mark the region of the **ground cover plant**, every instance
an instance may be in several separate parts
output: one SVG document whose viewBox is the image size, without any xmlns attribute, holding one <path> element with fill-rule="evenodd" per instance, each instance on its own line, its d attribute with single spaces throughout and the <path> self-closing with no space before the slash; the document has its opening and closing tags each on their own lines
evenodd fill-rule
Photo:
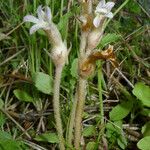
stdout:
<svg viewBox="0 0 150 150">
<path fill-rule="evenodd" d="M 0 149 L 5 150 L 22 150 L 35 149 L 39 150 L 56 149 L 80 150 L 78 149 L 95 150 L 134 149 L 149 150 L 150 136 L 150 70 L 149 44 L 150 2 L 147 0 L 115 0 L 111 1 L 99 0 L 55 0 L 35 1 L 27 0 L 21 1 L 9 0 L 7 1 L 1 0 L 0 5 L 0 92 Z"/>
</svg>

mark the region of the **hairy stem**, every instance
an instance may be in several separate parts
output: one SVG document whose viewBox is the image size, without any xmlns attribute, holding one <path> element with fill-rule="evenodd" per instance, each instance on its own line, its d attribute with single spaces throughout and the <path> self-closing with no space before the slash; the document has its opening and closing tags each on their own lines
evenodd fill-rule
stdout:
<svg viewBox="0 0 150 150">
<path fill-rule="evenodd" d="M 73 133 L 73 129 L 75 122 L 74 124 L 75 118 L 75 116 L 77 104 L 77 91 L 73 102 L 73 103 L 70 116 L 69 123 L 68 131 L 67 138 L 67 143 L 70 147 L 72 145 Z"/>
<path fill-rule="evenodd" d="M 85 93 L 84 95 L 85 91 L 85 86 L 81 85 L 84 84 L 81 82 L 85 81 L 84 82 L 87 80 L 83 80 L 80 76 L 79 79 L 79 83 L 77 84 L 79 84 L 76 90 L 75 99 L 73 103 L 73 105 L 70 118 L 69 130 L 68 134 L 68 138 L 67 140 L 69 145 L 71 145 L 73 134 L 73 126 L 75 126 L 75 138 L 76 137 L 74 141 L 74 143 L 80 143 L 80 139 L 81 133 L 80 133 L 81 131 L 80 130 L 82 126 L 81 124 L 82 118 L 83 109 L 84 105 Z M 81 37 L 80 49 L 79 62 L 78 62 L 80 67 L 80 63 L 82 63 L 82 59 L 80 59 L 84 56 L 85 56 L 86 39 L 86 33 L 82 32 Z M 78 115 L 78 111 L 81 115 L 81 116 Z M 76 133 L 77 130 L 78 133 Z M 79 106 L 82 105 L 83 105 L 83 106 Z"/>
<path fill-rule="evenodd" d="M 82 116 L 84 108 L 85 99 L 86 91 L 86 81 L 87 83 L 86 79 L 81 79 L 83 78 L 79 77 L 79 82 L 77 92 L 78 99 L 77 104 L 76 114 L 75 123 L 75 138 L 74 142 L 75 146 L 76 149 L 79 150 L 80 146 L 81 137 L 82 123 Z"/>
<path fill-rule="evenodd" d="M 86 93 L 86 81 L 87 83 L 86 79 L 81 78 L 79 74 L 78 86 L 76 90 L 76 96 L 77 98 L 76 103 L 77 103 L 75 115 L 75 119 L 74 136 L 75 140 L 74 138 L 74 145 L 77 150 L 79 150 L 81 138 L 82 121 L 82 116 L 84 108 L 85 99 Z M 80 44 L 80 48 L 79 59 L 78 66 L 81 66 L 83 58 L 85 57 L 86 53 L 85 51 L 87 42 L 87 33 L 82 32 L 81 35 L 80 39 L 81 43 Z M 79 72 L 81 71 L 79 70 L 78 70 Z"/>
<path fill-rule="evenodd" d="M 57 133 L 58 133 L 60 150 L 65 150 L 64 141 L 62 126 L 62 124 L 60 112 L 60 104 L 59 99 L 60 89 L 61 75 L 63 67 L 64 66 L 56 66 L 55 78 L 54 83 L 54 90 L 53 103 L 54 115 L 56 123 L 56 127 Z"/>
</svg>

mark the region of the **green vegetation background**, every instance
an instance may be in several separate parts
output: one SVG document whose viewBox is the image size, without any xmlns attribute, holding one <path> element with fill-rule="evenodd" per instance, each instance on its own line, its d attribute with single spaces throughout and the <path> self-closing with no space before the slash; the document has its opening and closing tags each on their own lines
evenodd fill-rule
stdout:
<svg viewBox="0 0 150 150">
<path fill-rule="evenodd" d="M 5 150 L 32 149 L 36 148 L 45 149 L 49 149 L 56 148 L 58 140 L 55 129 L 52 106 L 52 91 L 54 67 L 49 57 L 43 49 L 49 50 L 50 46 L 44 32 L 40 31 L 30 36 L 28 31 L 32 24 L 23 24 L 23 17 L 27 14 L 36 14 L 36 10 L 39 5 L 47 5 L 51 8 L 53 16 L 53 21 L 57 24 L 62 36 L 66 41 L 69 47 L 72 42 L 72 49 L 69 58 L 69 63 L 65 67 L 62 78 L 61 89 L 61 99 L 62 115 L 64 127 L 64 131 L 67 132 L 68 115 L 71 109 L 74 94 L 77 81 L 77 60 L 79 45 L 80 27 L 80 23 L 77 17 L 80 13 L 80 7 L 77 1 L 73 1 L 69 11 L 67 11 L 68 1 L 64 0 L 47 0 L 43 1 L 37 0 L 1 0 L 0 3 L 0 110 L 0 149 Z M 150 114 L 150 89 L 148 85 L 150 85 L 150 25 L 150 11 L 149 13 L 150 3 L 148 0 L 143 1 L 129 0 L 126 6 L 111 20 L 106 29 L 105 34 L 99 46 L 102 50 L 110 44 L 114 45 L 117 60 L 120 64 L 120 73 L 115 71 L 114 75 L 110 78 L 114 69 L 109 62 L 104 62 L 103 67 L 103 92 L 105 119 L 105 135 L 109 149 L 131 149 L 135 148 L 138 142 L 138 149 L 149 150 L 146 146 L 150 140 L 150 124 L 149 120 Z M 88 84 L 85 111 L 83 118 L 84 127 L 83 134 L 86 149 L 89 150 L 95 149 L 99 142 L 98 140 L 103 128 L 99 126 L 100 117 L 99 116 L 99 107 L 97 82 L 97 72 L 89 80 Z M 123 3 L 123 0 L 116 0 L 114 11 Z M 142 141 L 145 137 L 147 140 Z M 139 142 L 142 137 L 143 139 Z"/>
</svg>

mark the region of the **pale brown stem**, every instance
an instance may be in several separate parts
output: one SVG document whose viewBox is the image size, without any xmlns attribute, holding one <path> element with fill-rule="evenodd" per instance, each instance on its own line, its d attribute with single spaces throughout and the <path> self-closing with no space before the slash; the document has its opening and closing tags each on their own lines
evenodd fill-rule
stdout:
<svg viewBox="0 0 150 150">
<path fill-rule="evenodd" d="M 56 125 L 56 129 L 58 134 L 59 140 L 59 142 L 60 150 L 65 150 L 64 141 L 63 133 L 62 124 L 60 112 L 60 103 L 59 99 L 60 89 L 61 75 L 63 67 L 64 66 L 58 66 L 57 65 L 55 74 L 54 87 L 54 91 L 53 102 L 54 114 Z"/>
<path fill-rule="evenodd" d="M 74 135 L 75 133 L 74 137 L 75 135 L 74 144 L 76 149 L 78 150 L 80 146 L 81 133 L 82 125 L 82 116 L 84 107 L 86 91 L 86 81 L 87 83 L 86 79 L 84 79 L 79 76 L 78 86 L 76 92 L 77 100 L 76 98 L 77 107 L 76 105 L 75 120 L 75 128 Z M 82 64 L 82 60 L 84 57 L 86 53 L 85 51 L 86 47 L 87 33 L 83 32 L 81 33 L 81 37 L 80 42 L 81 40 L 80 47 L 80 52 L 78 65 L 80 66 Z M 80 70 L 79 71 L 80 73 Z"/>
<path fill-rule="evenodd" d="M 78 99 L 77 95 L 77 91 L 73 102 L 73 103 L 70 116 L 69 125 L 67 137 L 67 143 L 70 147 L 72 145 L 73 133 L 73 129 L 75 122 L 75 116 L 77 104 L 77 99 Z"/>
<path fill-rule="evenodd" d="M 82 116 L 84 108 L 85 101 L 86 91 L 86 83 L 87 83 L 86 79 L 81 79 L 83 78 L 79 77 L 79 82 L 77 92 L 78 97 L 77 106 L 76 112 L 75 125 L 75 142 L 74 140 L 75 148 L 78 150 L 79 150 L 80 146 L 81 137 L 82 123 Z"/>
<path fill-rule="evenodd" d="M 81 89 L 77 88 L 76 91 L 75 98 L 74 100 L 72 109 L 70 117 L 69 129 L 68 134 L 67 142 L 70 146 L 72 142 L 73 132 L 73 127 L 75 126 L 75 130 L 79 130 L 77 128 L 79 128 L 79 124 L 78 127 L 76 127 L 77 124 L 75 124 L 76 118 L 75 120 L 76 114 L 77 111 L 78 113 L 78 109 L 82 109 L 78 107 L 77 109 L 77 104 L 79 100 L 79 95 L 78 97 L 79 91 Z M 84 56 L 85 54 L 86 38 L 87 34 L 83 32 L 81 35 L 81 40 L 82 42 L 80 44 L 80 50 L 79 63 L 81 63 L 81 56 Z M 80 83 L 80 78 L 79 80 L 79 85 Z M 82 120 L 82 119 L 83 118 L 79 119 Z"/>
</svg>

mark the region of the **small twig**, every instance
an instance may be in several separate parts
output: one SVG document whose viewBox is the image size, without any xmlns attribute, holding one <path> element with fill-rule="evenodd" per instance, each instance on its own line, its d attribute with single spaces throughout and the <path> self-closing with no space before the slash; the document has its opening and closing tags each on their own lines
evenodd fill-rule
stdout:
<svg viewBox="0 0 150 150">
<path fill-rule="evenodd" d="M 24 22 L 22 22 L 19 24 L 9 32 L 5 35 L 7 36 L 10 35 L 12 33 L 21 26 Z"/>
<path fill-rule="evenodd" d="M 25 22 L 21 22 L 21 23 L 12 29 L 11 31 L 4 35 L 5 36 L 1 39 L 0 40 L 0 41 L 6 38 L 7 37 L 17 29 Z"/>
<path fill-rule="evenodd" d="M 3 109 L 0 109 L 11 121 L 12 119 L 12 123 L 13 121 L 18 127 L 21 131 L 23 131 L 26 136 L 30 139 L 31 139 L 31 137 L 25 129 L 12 117 L 7 113 L 8 112 Z"/>
<path fill-rule="evenodd" d="M 95 118 L 99 116 L 97 115 L 93 115 L 95 116 L 89 117 L 89 118 L 84 120 L 83 123 L 84 123 L 91 120 L 95 119 Z"/>
<path fill-rule="evenodd" d="M 29 78 L 25 77 L 24 75 L 18 74 L 8 74 L 7 76 L 7 74 L 3 76 L 8 77 L 18 79 L 24 81 L 28 81 L 26 82 L 32 83 L 33 81 Z"/>
<path fill-rule="evenodd" d="M 134 87 L 134 86 L 124 75 L 118 68 L 115 68 L 117 71 L 125 80 L 133 89 Z"/>
<path fill-rule="evenodd" d="M 147 16 L 150 20 L 150 15 L 149 14 L 143 7 L 140 3 L 135 0 L 134 0 L 137 4 L 138 2 L 138 4 L 142 10 Z"/>
<path fill-rule="evenodd" d="M 19 55 L 21 53 L 25 50 L 25 48 L 21 50 L 16 53 L 8 58 L 2 62 L 0 63 L 0 67 L 11 60 L 12 59 Z"/>
<path fill-rule="evenodd" d="M 23 140 L 24 143 L 29 146 L 36 150 L 49 150 L 37 144 L 27 140 Z"/>
<path fill-rule="evenodd" d="M 0 85 L 0 88 L 6 87 L 16 83 L 25 82 L 26 84 L 26 81 L 21 80 L 17 80 L 15 81 L 11 81 L 11 82 Z"/>
</svg>

